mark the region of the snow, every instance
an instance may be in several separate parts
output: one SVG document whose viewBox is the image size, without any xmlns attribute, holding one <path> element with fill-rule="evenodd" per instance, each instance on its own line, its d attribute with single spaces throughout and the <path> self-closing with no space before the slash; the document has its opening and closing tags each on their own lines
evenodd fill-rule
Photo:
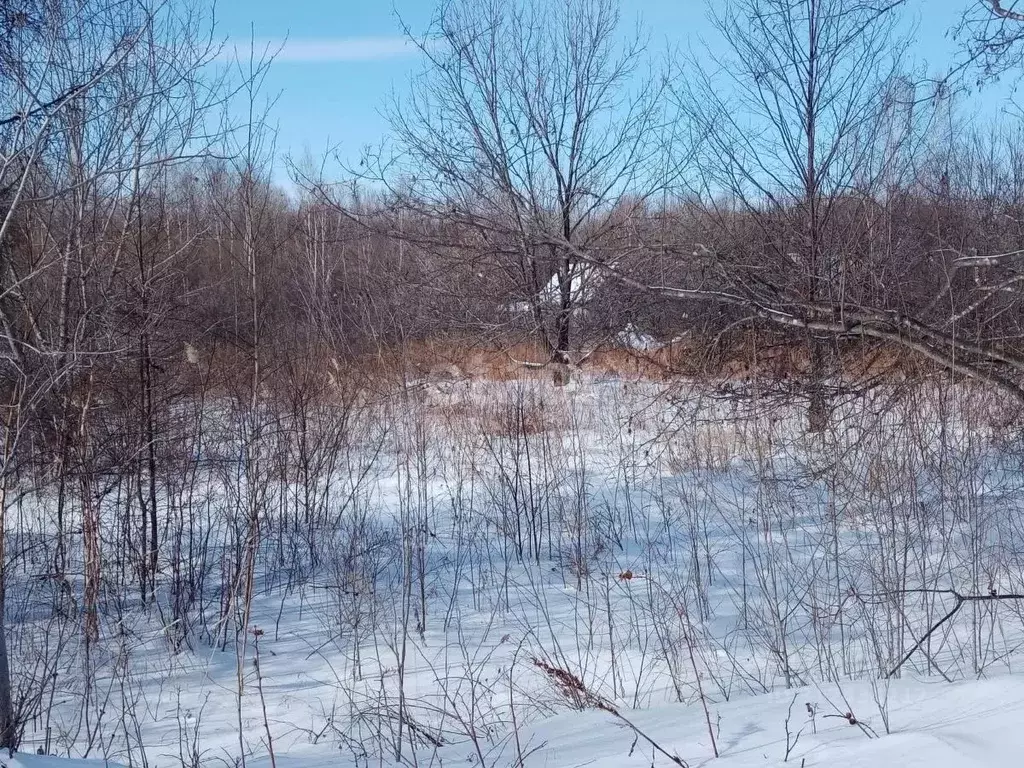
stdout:
<svg viewBox="0 0 1024 768">
<path fill-rule="evenodd" d="M 568 276 L 572 283 L 571 297 L 573 306 L 578 307 L 591 301 L 597 288 L 605 281 L 605 277 L 599 268 L 575 262 L 570 265 Z M 546 303 L 557 305 L 561 299 L 561 284 L 559 275 L 555 272 L 540 293 L 540 300 Z"/>
<path fill-rule="evenodd" d="M 593 298 L 596 291 L 606 279 L 598 268 L 579 263 L 573 263 L 570 267 L 567 278 L 572 281 L 570 294 L 572 306 L 581 311 Z M 561 302 L 561 276 L 556 271 L 537 294 L 535 301 L 545 306 L 558 306 Z M 517 314 L 530 314 L 533 310 L 533 303 L 528 301 L 509 303 L 507 311 Z"/>
<path fill-rule="evenodd" d="M 637 727 L 689 764 L 727 768 L 793 765 L 862 768 L 885 766 L 917 768 L 1007 767 L 1021 765 L 1024 731 L 1020 727 L 1024 713 L 1024 677 L 1007 676 L 997 679 L 955 683 L 894 680 L 888 693 L 888 715 L 891 733 L 886 734 L 869 683 L 860 682 L 783 691 L 727 702 L 718 707 L 717 736 L 721 757 L 714 760 L 702 713 L 694 706 L 664 706 L 630 714 Z M 528 765 L 543 768 L 618 768 L 673 765 L 666 757 L 654 755 L 641 739 L 634 748 L 634 735 L 606 714 L 592 712 L 557 716 L 535 727 L 529 737 L 542 747 L 533 754 Z M 830 717 L 826 698 L 849 706 L 878 736 L 868 734 L 839 717 Z M 799 733 L 787 761 L 786 715 L 790 716 L 790 744 Z M 818 706 L 814 732 L 806 708 L 807 702 Z"/>
<path fill-rule="evenodd" d="M 973 410 L 984 403 L 970 392 L 946 400 L 894 403 L 885 392 L 841 407 L 842 427 L 826 439 L 804 434 L 800 407 L 763 412 L 652 384 L 588 380 L 573 392 L 540 382 L 460 382 L 421 401 L 411 396 L 354 417 L 355 439 L 315 484 L 314 495 L 331 495 L 326 523 L 314 528 L 291 514 L 300 490 L 294 480 L 266 480 L 272 527 L 258 554 L 252 613 L 243 632 L 239 613 L 221 623 L 218 578 L 232 562 L 238 498 L 246 498 L 227 407 L 210 412 L 212 442 L 196 451 L 219 462 L 190 495 L 190 523 L 211 531 L 202 614 L 197 608 L 190 647 L 175 648 L 167 583 L 158 609 L 140 610 L 133 597 L 107 595 L 101 641 L 86 659 L 75 609 L 53 612 L 51 598 L 62 591 L 30 570 L 17 574 L 12 653 L 17 678 L 63 637 L 52 706 L 26 726 L 24 752 L 0 767 L 51 768 L 104 765 L 235 765 L 244 753 L 246 768 L 358 768 L 373 765 L 472 765 L 506 768 L 672 765 L 645 738 L 691 765 L 924 766 L 1018 765 L 1024 750 L 1024 675 L 1019 674 L 1024 618 L 1014 602 L 973 603 L 949 622 L 887 682 L 881 678 L 952 605 L 945 588 L 971 594 L 1024 592 L 1024 461 L 1019 446 Z M 587 710 L 576 712 L 536 661 L 573 673 L 594 698 Z M 46 527 L 42 492 L 15 517 L 26 536 Z M 42 746 L 65 757 L 107 757 L 114 763 L 79 762 L 31 754 Z M 632 722 L 646 737 L 592 703 L 600 700 Z M 722 757 L 714 760 L 702 698 Z M 87 668 L 99 683 L 88 689 L 81 678 Z"/>
<path fill-rule="evenodd" d="M 630 323 L 616 336 L 617 343 L 624 348 L 639 351 L 654 351 L 665 346 L 654 337 L 641 331 L 634 324 Z"/>
<path fill-rule="evenodd" d="M 631 722 L 665 749 L 690 765 L 720 768 L 756 768 L 786 765 L 811 767 L 872 768 L 895 766 L 902 768 L 994 768 L 1020 766 L 1024 746 L 1024 676 L 1005 676 L 995 679 L 955 683 L 895 680 L 888 693 L 888 715 L 891 733 L 886 734 L 869 683 L 860 682 L 776 692 L 720 704 L 715 727 L 721 758 L 714 760 L 701 712 L 697 706 L 667 705 L 629 713 Z M 642 768 L 674 765 L 610 715 L 597 711 L 562 713 L 526 728 L 521 736 L 526 767 L 535 768 Z M 0 756 L 2 768 L 116 768 L 112 763 L 17 754 L 13 759 Z M 334 754 L 298 758 L 277 756 L 277 768 L 324 768 L 354 765 Z M 877 736 L 870 735 L 839 717 L 830 717 L 825 699 L 847 702 Z M 818 708 L 813 728 L 805 707 L 808 701 Z M 790 743 L 796 742 L 787 758 L 786 716 L 790 716 Z M 268 768 L 268 759 L 248 761 L 253 768 Z M 475 764 L 469 757 L 450 764 Z"/>
<path fill-rule="evenodd" d="M 5 753 L 0 753 L 0 768 L 122 768 L 112 763 L 103 761 L 60 758 L 41 755 L 16 753 L 12 756 Z"/>
</svg>

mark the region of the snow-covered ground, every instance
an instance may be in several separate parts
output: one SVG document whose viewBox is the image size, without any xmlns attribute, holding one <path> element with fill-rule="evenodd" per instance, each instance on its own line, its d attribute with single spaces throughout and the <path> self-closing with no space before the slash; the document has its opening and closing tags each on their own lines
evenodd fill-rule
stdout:
<svg viewBox="0 0 1024 768">
<path fill-rule="evenodd" d="M 1018 725 L 1024 715 L 1024 677 L 1005 677 L 1000 679 L 954 683 L 898 680 L 888 690 L 888 716 L 891 733 L 886 733 L 869 683 L 794 689 L 727 702 L 717 708 L 715 727 L 721 758 L 714 761 L 701 710 L 696 706 L 669 705 L 631 713 L 631 721 L 662 746 L 691 765 L 712 765 L 724 768 L 751 768 L 768 765 L 821 766 L 848 768 L 943 768 L 1013 766 L 1021 765 L 1024 736 Z M 527 737 L 539 746 L 527 764 L 552 768 L 610 768 L 673 764 L 659 755 L 627 729 L 615 725 L 615 719 L 600 713 L 558 715 L 536 726 Z M 835 702 L 844 715 L 849 708 L 866 723 L 864 730 L 836 714 L 827 701 Z M 814 719 L 808 715 L 807 703 L 818 710 Z"/>
<path fill-rule="evenodd" d="M 1021 764 L 1024 736 L 1019 726 L 1024 716 L 1024 678 L 1014 676 L 949 684 L 944 682 L 896 681 L 888 691 L 889 734 L 885 733 L 870 684 L 860 683 L 783 691 L 727 702 L 717 707 L 715 733 L 721 758 L 714 760 L 702 713 L 697 706 L 665 705 L 628 713 L 630 721 L 665 750 L 691 766 L 712 765 L 724 768 L 759 768 L 766 765 L 823 766 L 849 768 L 896 766 L 903 768 L 1009 768 Z M 526 765 L 542 768 L 625 768 L 675 764 L 611 715 L 598 711 L 563 713 L 532 724 L 520 734 Z M 113 763 L 29 755 L 0 756 L 3 768 L 102 768 Z M 353 764 L 330 750 L 303 749 L 299 755 L 277 756 L 276 763 L 283 768 L 331 768 Z M 853 725 L 829 708 L 829 700 L 852 706 L 857 715 L 865 718 L 865 730 Z M 461 758 L 453 751 L 450 760 L 433 764 L 478 764 L 470 753 Z M 268 760 L 249 761 L 250 765 L 268 766 Z M 807 703 L 817 710 L 814 718 L 808 714 Z"/>
<path fill-rule="evenodd" d="M 724 766 L 777 765 L 1017 765 L 1024 750 L 1024 734 L 1012 726 L 1024 713 L 1024 677 L 1017 676 L 1024 633 L 1024 605 L 1005 596 L 1024 592 L 1024 454 L 995 404 L 972 392 L 894 394 L 878 391 L 839 405 L 830 434 L 806 435 L 801 407 L 617 380 L 587 381 L 572 390 L 535 382 L 459 382 L 361 406 L 341 419 L 331 409 L 315 413 L 302 456 L 282 425 L 233 429 L 230 407 L 200 414 L 208 428 L 179 440 L 193 459 L 161 479 L 162 565 L 157 603 L 142 608 L 124 555 L 118 492 L 104 495 L 104 578 L 99 640 L 87 645 L 82 638 L 81 554 L 72 551 L 67 575 L 51 578 L 52 490 L 28 494 L 16 510 L 14 543 L 32 553 L 17 562 L 9 603 L 15 682 L 40 699 L 25 727 L 24 750 L 137 765 L 356 766 L 373 765 L 600 766 L 699 765 L 713 760 L 712 735 Z M 957 604 L 957 595 L 991 598 L 968 601 L 917 648 L 915 643 Z M 44 758 L 28 754 L 7 764 L 50 768 Z"/>
</svg>

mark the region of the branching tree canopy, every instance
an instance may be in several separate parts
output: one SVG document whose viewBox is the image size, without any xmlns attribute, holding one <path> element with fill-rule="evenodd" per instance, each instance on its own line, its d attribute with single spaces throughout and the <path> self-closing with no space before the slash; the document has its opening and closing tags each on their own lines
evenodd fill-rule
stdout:
<svg viewBox="0 0 1024 768">
<path fill-rule="evenodd" d="M 528 312 L 536 334 L 556 360 L 566 362 L 577 340 L 575 324 L 585 299 L 588 274 L 574 254 L 578 248 L 594 257 L 616 239 L 614 233 L 624 226 L 623 204 L 638 210 L 673 179 L 665 164 L 665 129 L 660 100 L 661 83 L 644 71 L 644 46 L 641 38 L 619 39 L 620 20 L 616 0 L 502 1 L 453 0 L 442 5 L 426 37 L 414 38 L 427 64 L 407 96 L 395 99 L 387 113 L 394 133 L 394 152 L 368 157 L 369 176 L 388 190 L 388 206 L 473 233 L 471 239 L 453 243 L 435 237 L 433 245 L 456 245 L 455 254 L 472 253 L 498 272 Z"/>
<path fill-rule="evenodd" d="M 0 7 L 0 427 L 3 449 L 0 459 L 0 747 L 18 745 L 5 641 L 4 612 L 5 515 L 25 435 L 33 423 L 62 435 L 53 448 L 57 465 L 97 466 L 100 452 L 87 427 L 97 373 L 114 360 L 138 360 L 143 386 L 151 397 L 154 367 L 151 336 L 161 317 L 154 297 L 161 282 L 168 280 L 172 258 L 184 245 L 156 226 L 172 166 L 207 154 L 221 125 L 219 112 L 229 91 L 209 67 L 218 53 L 209 15 L 187 3 L 141 0 L 13 0 Z M 85 601 L 94 606 L 99 594 L 99 521 L 91 489 L 81 480 L 83 550 L 87 553 Z M 156 572 L 157 526 L 154 501 L 145 521 L 150 575 Z M 85 637 L 95 638 L 95 613 L 86 608 Z"/>
<path fill-rule="evenodd" d="M 925 145 L 936 109 L 922 109 L 922 96 L 899 62 L 898 3 L 836 0 L 734 0 L 713 17 L 733 56 L 713 73 L 689 61 L 674 82 L 672 94 L 682 117 L 701 139 L 696 184 L 708 242 L 657 242 L 657 248 L 675 258 L 701 264 L 688 284 L 652 285 L 631 275 L 626 261 L 614 265 L 563 239 L 563 248 L 641 292 L 683 302 L 710 301 L 736 308 L 749 324 L 792 330 L 807 339 L 811 428 L 821 428 L 828 411 L 825 383 L 838 372 L 829 363 L 829 348 L 840 341 L 857 339 L 892 345 L 963 375 L 983 380 L 1024 401 L 1024 328 L 1020 321 L 1020 243 L 975 235 L 972 243 L 946 230 L 921 238 L 893 238 L 899 216 L 911 216 L 916 200 L 930 197 L 932 204 L 959 205 L 957 194 L 976 195 L 945 174 L 927 189 Z"/>
<path fill-rule="evenodd" d="M 983 79 L 1010 73 L 1019 67 L 1024 59 L 1024 7 L 1016 0 L 971 0 L 957 31 L 964 43 L 968 63 L 976 65 Z"/>
</svg>

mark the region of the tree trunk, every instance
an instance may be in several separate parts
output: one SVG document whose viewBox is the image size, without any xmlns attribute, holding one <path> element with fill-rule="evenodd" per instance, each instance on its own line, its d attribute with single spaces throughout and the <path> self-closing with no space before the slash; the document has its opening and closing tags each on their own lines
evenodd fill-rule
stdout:
<svg viewBox="0 0 1024 768">
<path fill-rule="evenodd" d="M 810 361 L 809 381 L 808 431 L 812 433 L 824 432 L 828 425 L 831 409 L 831 405 L 826 386 L 826 371 L 829 354 L 828 341 L 811 335 L 808 340 Z"/>
<path fill-rule="evenodd" d="M 18 746 L 17 731 L 14 717 L 12 688 L 6 638 L 5 607 L 6 603 L 5 542 L 7 481 L 6 474 L 0 481 L 0 748 L 14 749 Z M 7 424 L 8 434 L 11 426 Z"/>
</svg>

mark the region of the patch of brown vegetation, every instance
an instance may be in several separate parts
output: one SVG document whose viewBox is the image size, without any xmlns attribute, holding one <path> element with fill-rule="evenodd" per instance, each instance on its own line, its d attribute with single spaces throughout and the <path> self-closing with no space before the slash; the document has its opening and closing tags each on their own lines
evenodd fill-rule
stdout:
<svg viewBox="0 0 1024 768">
<path fill-rule="evenodd" d="M 565 380 L 572 369 L 550 363 L 550 354 L 539 344 L 523 342 L 507 346 L 487 346 L 472 338 L 450 339 L 414 341 L 343 359 L 327 350 L 288 350 L 286 358 L 267 353 L 263 362 L 265 396 L 295 389 L 296 370 L 303 371 L 304 386 L 320 390 L 325 397 L 338 390 L 389 391 L 411 382 L 439 384 L 470 380 L 497 382 Z M 748 381 L 755 378 L 783 381 L 805 375 L 809 368 L 807 346 L 790 338 L 750 333 L 737 335 L 727 340 L 692 338 L 674 341 L 654 350 L 639 351 L 611 345 L 601 347 L 586 355 L 579 369 L 593 375 L 635 380 L 662 381 L 681 377 L 704 378 L 721 381 Z M 835 370 L 851 381 L 872 382 L 904 380 L 935 372 L 935 366 L 898 348 L 852 342 L 838 349 Z M 251 385 L 249 360 L 245 351 L 224 343 L 211 350 L 189 346 L 174 367 L 186 388 L 204 381 L 225 393 L 238 394 Z"/>
<path fill-rule="evenodd" d="M 658 349 L 641 351 L 610 345 L 601 347 L 585 356 L 580 368 L 596 375 L 641 380 L 665 380 L 680 377 L 708 377 L 726 380 L 748 380 L 755 377 L 781 380 L 805 375 L 809 369 L 809 355 L 805 344 L 768 335 L 744 334 L 726 344 L 710 339 L 692 338 L 670 342 Z M 523 342 L 506 347 L 486 347 L 468 340 L 419 341 L 359 358 L 357 364 L 365 371 L 373 370 L 380 376 L 405 380 L 448 380 L 459 378 L 493 381 L 550 380 L 555 372 L 549 355 L 540 345 Z M 836 371 L 854 380 L 912 377 L 932 371 L 934 366 L 898 348 L 853 342 L 837 350 Z"/>
</svg>

